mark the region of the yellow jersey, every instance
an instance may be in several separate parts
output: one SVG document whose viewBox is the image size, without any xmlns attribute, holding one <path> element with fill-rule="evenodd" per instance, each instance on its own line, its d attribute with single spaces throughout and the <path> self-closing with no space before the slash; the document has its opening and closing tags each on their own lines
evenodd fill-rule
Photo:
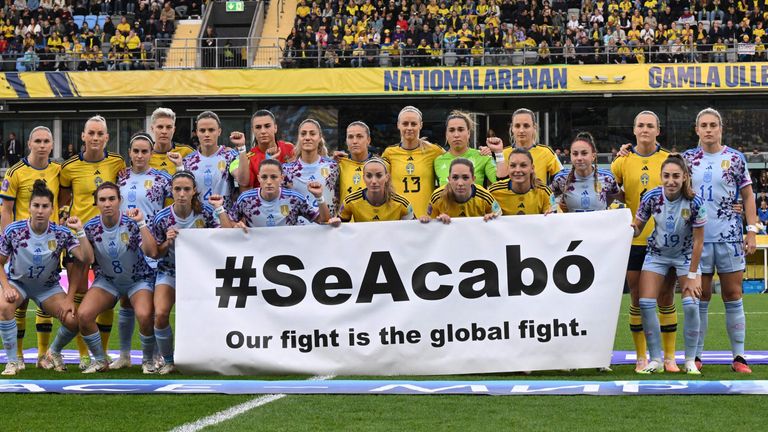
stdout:
<svg viewBox="0 0 768 432">
<path fill-rule="evenodd" d="M 360 163 L 350 158 L 341 158 L 338 160 L 339 168 L 339 180 L 340 202 L 343 202 L 349 195 L 366 187 L 363 177 L 363 168 L 367 160 L 374 156 L 373 154 L 369 153 L 368 158 Z M 389 170 L 389 166 L 387 166 L 387 170 Z"/>
<path fill-rule="evenodd" d="M 632 212 L 633 216 L 636 215 L 641 200 L 645 192 L 661 185 L 661 166 L 670 153 L 658 145 L 650 155 L 641 155 L 635 152 L 635 147 L 629 155 L 620 157 L 614 160 L 611 166 L 611 170 L 618 184 L 624 188 L 625 202 Z M 650 218 L 641 234 L 633 239 L 632 245 L 647 246 L 647 237 L 654 231 L 654 221 Z"/>
<path fill-rule="evenodd" d="M 433 144 L 427 143 L 412 150 L 407 150 L 398 145 L 387 147 L 381 157 L 390 164 L 391 168 L 390 172 L 394 188 L 397 193 L 407 199 L 413 207 L 416 218 L 425 215 L 431 196 L 435 189 L 436 179 L 434 168 L 434 160 L 445 152 L 442 148 Z"/>
<path fill-rule="evenodd" d="M 537 144 L 527 150 L 530 152 L 534 162 L 534 167 L 536 176 L 542 183 L 546 185 L 550 184 L 553 176 L 562 170 L 562 165 L 554 152 L 549 146 Z M 505 163 L 509 163 L 509 157 L 515 146 L 504 148 L 503 152 Z"/>
<path fill-rule="evenodd" d="M 178 152 L 181 156 L 182 159 L 195 151 L 194 148 L 188 145 L 176 143 L 172 143 L 171 149 L 167 152 L 161 153 L 153 151 L 149 162 L 149 166 L 158 170 L 163 171 L 172 176 L 176 173 L 176 166 L 168 159 L 167 154 L 169 152 Z"/>
<path fill-rule="evenodd" d="M 545 214 L 551 207 L 551 192 L 549 188 L 545 186 L 535 186 L 527 192 L 523 194 L 518 194 L 511 189 L 511 180 L 504 180 L 494 183 L 489 189 L 489 191 L 499 204 L 503 215 Z"/>
<path fill-rule="evenodd" d="M 379 206 L 373 206 L 366 198 L 367 189 L 363 189 L 349 195 L 345 200 L 340 211 L 340 217 L 343 221 L 348 222 L 353 219 L 358 222 L 391 221 L 413 219 L 413 209 L 410 203 L 406 199 L 401 196 L 396 194 L 392 195 L 388 201 Z"/>
<path fill-rule="evenodd" d="M 118 173 L 127 167 L 120 154 L 104 151 L 104 158 L 96 162 L 84 161 L 82 153 L 74 156 L 67 160 L 61 168 L 60 181 L 60 187 L 71 189 L 73 197 L 70 214 L 78 217 L 85 222 L 98 215 L 99 211 L 94 204 L 93 194 L 99 185 L 107 181 L 116 182 Z M 70 203 L 61 203 L 65 205 Z"/>
<path fill-rule="evenodd" d="M 427 214 L 432 218 L 435 218 L 441 214 L 446 214 L 452 218 L 459 217 L 475 217 L 484 216 L 490 213 L 502 214 L 500 205 L 488 190 L 478 185 L 472 185 L 472 192 L 469 200 L 463 203 L 459 203 L 446 197 L 444 192 L 445 186 L 438 188 L 432 195 L 430 204 L 427 210 Z"/>
<path fill-rule="evenodd" d="M 30 217 L 29 208 L 33 186 L 35 181 L 42 178 L 54 195 L 53 210 L 50 221 L 58 223 L 58 206 L 59 178 L 61 167 L 60 163 L 50 161 L 47 167 L 43 169 L 38 169 L 31 166 L 26 158 L 24 158 L 10 168 L 7 171 L 0 187 L 0 196 L 3 200 L 5 205 L 13 205 L 13 209 L 14 221 L 23 220 Z"/>
</svg>

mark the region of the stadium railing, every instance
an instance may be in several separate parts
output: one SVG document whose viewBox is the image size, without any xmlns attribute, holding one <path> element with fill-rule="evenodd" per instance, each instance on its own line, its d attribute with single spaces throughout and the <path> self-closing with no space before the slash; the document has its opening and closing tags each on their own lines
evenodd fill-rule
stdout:
<svg viewBox="0 0 768 432">
<path fill-rule="evenodd" d="M 173 55 L 183 58 L 197 59 L 195 68 L 206 69 L 257 68 L 275 68 L 274 62 L 269 59 L 282 57 L 285 40 L 281 38 L 216 38 L 214 47 L 202 47 L 202 39 L 176 39 L 190 43 L 181 44 L 186 46 L 175 48 L 170 46 L 170 39 L 159 39 L 155 41 L 155 63 L 162 66 L 165 60 L 173 51 Z M 258 41 L 267 41 L 269 46 L 260 45 Z"/>
</svg>

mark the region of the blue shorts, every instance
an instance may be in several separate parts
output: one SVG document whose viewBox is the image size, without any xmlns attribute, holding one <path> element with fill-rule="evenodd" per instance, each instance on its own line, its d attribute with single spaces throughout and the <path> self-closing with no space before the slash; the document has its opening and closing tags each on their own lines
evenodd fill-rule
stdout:
<svg viewBox="0 0 768 432">
<path fill-rule="evenodd" d="M 38 305 L 42 307 L 43 302 L 52 296 L 59 293 L 66 294 L 62 287 L 58 284 L 55 286 L 50 288 L 26 286 L 20 282 L 9 279 L 9 284 L 19 291 L 19 293 L 23 299 L 31 299 Z"/>
<path fill-rule="evenodd" d="M 175 289 L 176 285 L 175 280 L 176 280 L 175 276 L 168 273 L 162 271 L 158 271 L 155 282 L 155 286 L 162 285 L 167 285 Z"/>
<path fill-rule="evenodd" d="M 704 274 L 724 273 L 728 273 L 744 271 L 745 267 L 745 256 L 742 242 L 734 242 L 730 243 L 704 243 L 700 266 Z"/>
<path fill-rule="evenodd" d="M 124 296 L 130 299 L 132 295 L 141 290 L 146 290 L 152 293 L 154 288 L 151 280 L 142 280 L 129 285 L 118 285 L 108 281 L 103 277 L 97 277 L 92 284 L 92 288 L 97 287 L 111 294 L 116 298 L 120 298 Z"/>
<path fill-rule="evenodd" d="M 647 254 L 642 267 L 642 271 L 647 271 L 666 276 L 670 269 L 675 269 L 677 277 L 686 276 L 690 270 L 690 260 L 684 257 L 679 257 L 675 258 L 649 254 Z M 701 273 L 701 265 L 696 273 Z"/>
</svg>

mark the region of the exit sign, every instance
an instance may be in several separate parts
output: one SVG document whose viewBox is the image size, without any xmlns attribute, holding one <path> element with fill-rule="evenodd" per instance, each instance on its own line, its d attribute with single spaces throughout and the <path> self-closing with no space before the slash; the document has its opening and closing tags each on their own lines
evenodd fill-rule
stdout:
<svg viewBox="0 0 768 432">
<path fill-rule="evenodd" d="M 226 11 L 229 12 L 243 12 L 244 10 L 244 3 L 241 1 L 227 1 L 226 4 Z"/>
</svg>

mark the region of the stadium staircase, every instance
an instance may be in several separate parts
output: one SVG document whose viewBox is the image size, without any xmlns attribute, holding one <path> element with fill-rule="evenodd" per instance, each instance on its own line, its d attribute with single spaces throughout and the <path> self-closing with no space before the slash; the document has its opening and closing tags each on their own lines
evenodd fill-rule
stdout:
<svg viewBox="0 0 768 432">
<path fill-rule="evenodd" d="M 293 26 L 296 15 L 297 0 L 271 0 L 269 4 L 261 33 L 261 37 L 255 55 L 254 64 L 263 67 L 279 67 L 282 54 L 276 45 L 278 40 L 283 39 L 289 35 Z"/>
<path fill-rule="evenodd" d="M 187 68 L 194 68 L 197 63 L 197 39 L 201 33 L 202 23 L 200 19 L 195 20 L 189 19 L 187 20 L 176 20 L 177 26 L 175 31 L 164 67 L 168 69 Z"/>
</svg>

